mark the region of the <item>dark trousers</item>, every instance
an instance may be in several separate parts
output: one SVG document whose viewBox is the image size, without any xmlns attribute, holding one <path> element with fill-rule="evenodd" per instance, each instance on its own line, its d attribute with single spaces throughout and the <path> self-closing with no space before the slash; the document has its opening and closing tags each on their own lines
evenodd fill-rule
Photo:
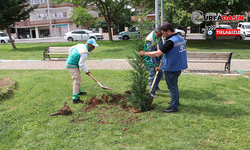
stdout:
<svg viewBox="0 0 250 150">
<path fill-rule="evenodd" d="M 179 99 L 179 95 L 178 82 L 178 78 L 181 73 L 181 71 L 173 71 L 175 72 L 164 71 L 165 77 L 166 82 L 169 90 L 170 91 L 171 101 L 171 108 L 176 109 L 178 109 Z"/>
</svg>

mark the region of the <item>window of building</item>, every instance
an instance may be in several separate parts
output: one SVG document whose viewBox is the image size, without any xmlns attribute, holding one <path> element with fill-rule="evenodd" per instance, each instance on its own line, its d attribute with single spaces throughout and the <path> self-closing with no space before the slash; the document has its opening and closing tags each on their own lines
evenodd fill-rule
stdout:
<svg viewBox="0 0 250 150">
<path fill-rule="evenodd" d="M 63 18 L 67 18 L 68 16 L 67 17 L 67 12 L 65 11 L 61 12 L 54 12 L 53 14 L 53 18 L 56 19 Z"/>
<path fill-rule="evenodd" d="M 41 13 L 37 14 L 38 20 L 47 20 L 48 13 L 47 15 L 47 13 L 45 14 L 39 14 Z"/>
<path fill-rule="evenodd" d="M 32 4 L 46 3 L 47 3 L 47 0 L 29 0 L 29 3 Z"/>
</svg>

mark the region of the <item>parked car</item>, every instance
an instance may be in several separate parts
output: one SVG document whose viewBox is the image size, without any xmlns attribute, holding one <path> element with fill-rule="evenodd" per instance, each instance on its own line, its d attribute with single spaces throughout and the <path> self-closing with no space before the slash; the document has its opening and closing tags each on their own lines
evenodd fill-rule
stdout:
<svg viewBox="0 0 250 150">
<path fill-rule="evenodd" d="M 139 32 L 138 27 L 133 26 L 133 27 L 128 30 L 129 31 L 124 31 L 119 33 L 118 38 L 119 39 L 127 40 L 131 38 L 132 35 L 136 36 L 140 36 L 140 30 Z M 179 29 L 175 29 L 175 31 L 178 35 L 183 36 L 185 35 L 185 31 Z M 146 36 L 153 31 L 153 29 L 149 29 L 147 34 L 146 34 L 142 36 Z"/>
<path fill-rule="evenodd" d="M 91 31 L 86 30 L 87 33 L 88 31 L 89 35 L 93 35 L 92 34 L 94 35 L 96 40 L 102 40 L 103 38 L 103 34 L 96 32 L 98 33 L 94 33 Z"/>
<path fill-rule="evenodd" d="M 223 24 L 221 24 L 218 26 L 220 28 L 231 29 L 233 28 L 229 25 Z"/>
<path fill-rule="evenodd" d="M 212 30 L 205 30 L 204 35 L 203 33 L 203 38 L 205 38 L 207 40 L 215 40 L 216 38 L 216 29 L 231 29 L 233 28 L 229 25 L 222 24 L 220 25 L 217 27 L 216 27 Z M 243 40 L 245 39 L 245 35 L 242 33 L 240 33 L 240 36 L 235 36 L 234 39 L 237 40 Z"/>
<path fill-rule="evenodd" d="M 94 33 L 98 33 L 99 32 L 97 28 L 89 28 L 88 30 L 93 32 Z"/>
<path fill-rule="evenodd" d="M 184 30 L 178 29 L 176 27 L 175 32 L 176 33 L 178 34 L 176 35 L 183 36 L 184 38 L 185 32 Z"/>
<path fill-rule="evenodd" d="M 137 29 L 139 28 L 134 26 L 127 31 L 119 32 L 118 37 L 118 39 L 128 40 L 133 36 L 131 35 L 140 36 L 140 31 Z"/>
<path fill-rule="evenodd" d="M 10 42 L 9 37 L 8 35 L 2 32 L 0 32 L 0 42 L 3 43 L 9 43 Z M 13 42 L 15 42 L 15 39 L 12 37 Z"/>
<path fill-rule="evenodd" d="M 250 36 L 250 22 L 240 22 L 237 27 L 237 29 L 241 29 L 241 33 L 245 35 L 246 36 Z"/>
<path fill-rule="evenodd" d="M 70 41 L 78 41 L 82 40 L 87 41 L 87 40 L 92 38 L 96 40 L 100 40 L 103 39 L 103 35 L 99 33 L 93 33 L 92 31 L 86 30 L 76 30 L 66 33 L 65 34 L 64 39 Z M 81 37 L 82 34 L 82 39 Z"/>
</svg>

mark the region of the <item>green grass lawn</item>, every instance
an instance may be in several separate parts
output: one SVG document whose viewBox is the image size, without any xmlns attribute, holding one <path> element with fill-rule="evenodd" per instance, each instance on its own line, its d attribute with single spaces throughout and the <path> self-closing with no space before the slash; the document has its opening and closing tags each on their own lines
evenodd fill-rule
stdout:
<svg viewBox="0 0 250 150">
<path fill-rule="evenodd" d="M 232 59 L 250 59 L 250 42 L 249 40 L 239 41 L 217 41 L 193 40 L 188 40 L 187 45 L 187 51 L 207 52 L 231 52 L 233 51 Z"/>
<path fill-rule="evenodd" d="M 247 40 L 243 41 L 215 41 L 193 40 L 187 40 L 187 51 L 195 51 L 218 52 L 229 52 L 233 51 L 233 59 L 250 59 L 250 41 Z M 25 44 L 17 43 L 16 46 L 19 49 L 13 49 L 11 44 L 0 44 L 0 59 L 13 60 L 42 60 L 43 58 L 42 52 L 49 46 L 72 46 L 77 44 L 81 42 L 64 42 L 60 43 L 31 43 Z M 127 57 L 134 56 L 131 52 L 131 46 L 134 42 L 130 40 L 126 41 L 120 40 L 122 41 L 96 41 L 100 46 L 95 49 L 89 56 L 88 59 L 126 59 Z"/>
<path fill-rule="evenodd" d="M 79 42 L 61 42 L 59 43 L 34 43 L 22 44 L 17 43 L 16 46 L 19 49 L 13 49 L 11 45 L 12 44 L 0 44 L 0 59 L 13 60 L 42 60 L 43 58 L 43 50 L 47 49 L 48 46 L 55 47 L 63 47 L 70 46 L 68 47 L 81 43 Z M 89 59 L 124 59 L 128 57 L 129 56 L 134 56 L 131 52 L 130 46 L 128 41 L 112 41 L 114 42 L 106 41 L 97 41 L 97 42 L 100 46 L 96 47 L 91 53 L 88 58 Z"/>
<path fill-rule="evenodd" d="M 160 82 L 160 88 L 165 92 L 158 94 L 159 98 L 155 99 L 153 103 L 154 110 L 137 114 L 130 112 L 126 112 L 118 107 L 105 104 L 90 112 L 86 113 L 82 111 L 86 105 L 82 104 L 73 105 L 71 102 L 72 80 L 69 74 L 66 70 L 0 70 L 0 78 L 7 76 L 11 78 L 17 82 L 17 87 L 8 99 L 0 99 L 0 149 L 96 149 L 160 149 L 164 150 L 169 149 L 239 149 L 249 149 L 250 121 L 249 109 L 250 103 L 249 99 L 250 93 L 249 75 L 235 77 L 190 75 L 181 75 L 179 79 L 180 99 L 179 113 L 166 114 L 161 111 L 168 107 L 167 101 L 171 100 L 164 80 Z M 95 95 L 99 97 L 103 94 L 121 94 L 126 90 L 128 71 L 114 70 L 90 70 L 93 75 L 104 85 L 113 88 L 113 91 L 103 90 L 89 77 L 82 72 L 82 83 L 81 88 L 89 93 L 85 96 L 80 97 L 84 100 L 89 99 Z M 61 108 L 66 100 L 74 114 L 67 116 L 57 116 L 49 117 L 48 114 L 55 112 Z M 100 123 L 100 121 L 109 122 L 106 124 Z M 129 128 L 124 132 L 122 128 Z"/>
</svg>

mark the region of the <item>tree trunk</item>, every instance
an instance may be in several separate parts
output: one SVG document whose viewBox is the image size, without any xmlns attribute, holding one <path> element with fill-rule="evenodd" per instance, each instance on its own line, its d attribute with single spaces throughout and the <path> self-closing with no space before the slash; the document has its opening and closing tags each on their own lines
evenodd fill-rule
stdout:
<svg viewBox="0 0 250 150">
<path fill-rule="evenodd" d="M 81 27 L 81 41 L 83 44 L 82 33 L 82 24 Z"/>
<path fill-rule="evenodd" d="M 108 29 L 109 37 L 109 41 L 113 41 L 112 37 L 111 28 L 111 21 L 108 17 L 107 19 L 106 22 L 107 20 Z"/>
<path fill-rule="evenodd" d="M 17 49 L 12 39 L 11 34 L 10 27 L 6 27 L 5 29 L 7 30 L 7 33 L 9 37 L 10 42 L 13 48 L 13 49 Z"/>
<path fill-rule="evenodd" d="M 187 28 L 186 26 L 186 28 L 184 36 L 185 41 L 186 40 Z"/>
</svg>

